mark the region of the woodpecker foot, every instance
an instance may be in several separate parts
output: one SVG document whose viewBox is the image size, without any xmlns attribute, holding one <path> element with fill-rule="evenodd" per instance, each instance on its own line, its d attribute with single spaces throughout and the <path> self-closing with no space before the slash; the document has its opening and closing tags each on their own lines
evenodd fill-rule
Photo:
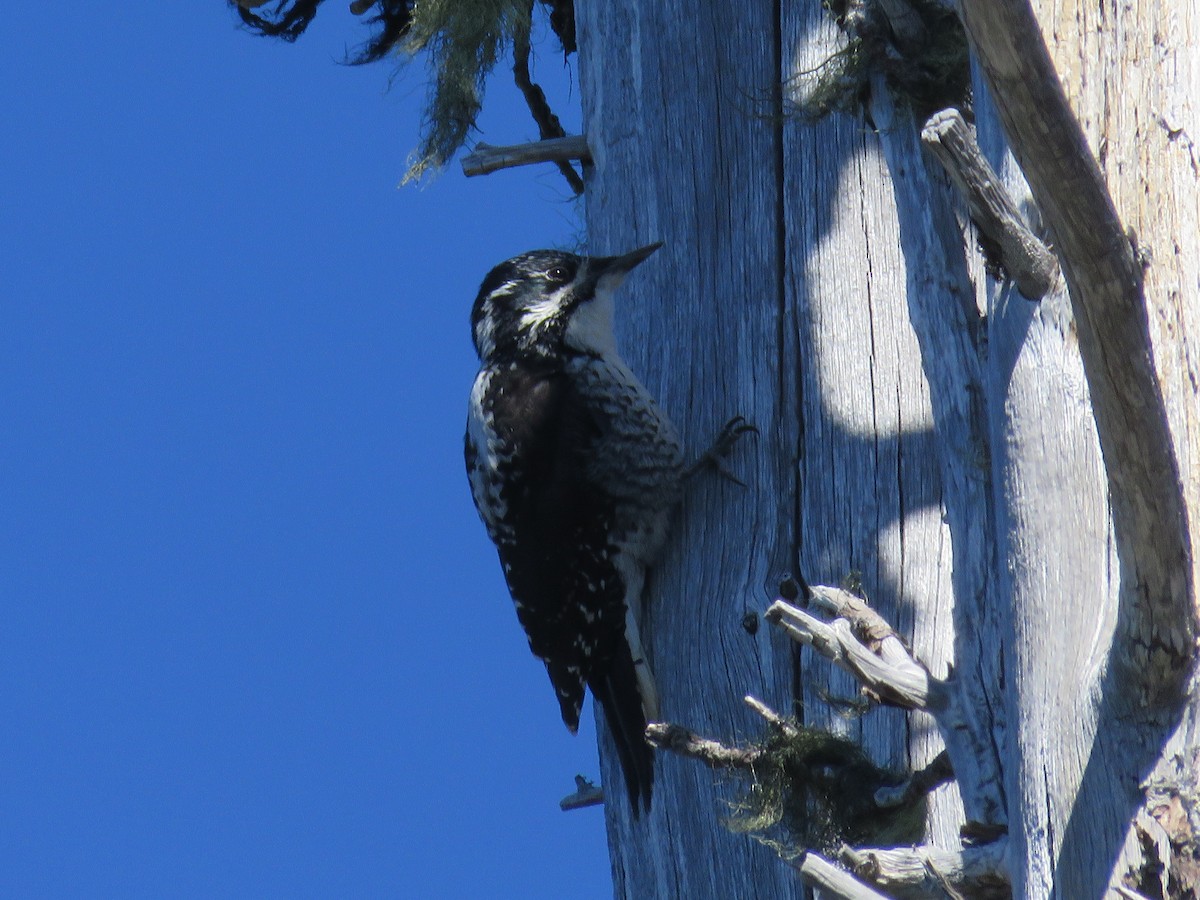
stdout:
<svg viewBox="0 0 1200 900">
<path fill-rule="evenodd" d="M 725 466 L 725 459 L 742 436 L 748 433 L 759 434 L 757 427 L 749 423 L 744 417 L 739 415 L 726 422 L 714 442 L 686 471 L 685 478 L 689 479 L 705 469 L 714 469 L 718 475 L 744 487 L 748 486 L 730 470 Z"/>
</svg>

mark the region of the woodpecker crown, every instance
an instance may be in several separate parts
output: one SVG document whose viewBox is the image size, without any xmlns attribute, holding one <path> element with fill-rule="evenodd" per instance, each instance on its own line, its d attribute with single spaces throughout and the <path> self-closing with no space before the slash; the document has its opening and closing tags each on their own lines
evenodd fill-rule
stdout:
<svg viewBox="0 0 1200 900">
<path fill-rule="evenodd" d="M 628 272 L 662 245 L 654 244 L 618 257 L 582 257 L 562 251 L 538 250 L 519 255 L 496 266 L 484 279 L 472 310 L 472 335 L 476 351 L 484 362 L 524 358 L 553 359 L 570 352 L 600 355 L 616 351 L 612 331 L 612 294 Z"/>
</svg>

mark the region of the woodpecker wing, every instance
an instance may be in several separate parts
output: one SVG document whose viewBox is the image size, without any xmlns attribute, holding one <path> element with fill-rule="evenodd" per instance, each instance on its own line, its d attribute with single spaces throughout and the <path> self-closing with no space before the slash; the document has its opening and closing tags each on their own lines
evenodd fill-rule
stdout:
<svg viewBox="0 0 1200 900">
<path fill-rule="evenodd" d="M 561 371 L 516 364 L 500 369 L 483 369 L 474 388 L 465 449 L 475 502 L 497 547 L 505 577 L 533 653 L 544 661 L 559 702 L 563 720 L 573 733 L 577 728 L 586 684 L 600 702 L 615 738 L 633 805 L 636 810 L 640 798 L 648 807 L 652 774 L 652 754 L 644 738 L 646 720 L 631 651 L 625 639 L 627 586 L 616 561 L 621 549 L 613 544 L 616 499 L 595 482 L 590 464 L 609 425 L 603 410 L 577 392 L 573 380 Z"/>
</svg>

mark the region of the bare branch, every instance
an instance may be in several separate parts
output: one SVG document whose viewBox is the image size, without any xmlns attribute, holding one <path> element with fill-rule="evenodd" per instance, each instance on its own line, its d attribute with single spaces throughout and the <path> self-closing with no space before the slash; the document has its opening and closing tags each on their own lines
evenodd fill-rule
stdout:
<svg viewBox="0 0 1200 900">
<path fill-rule="evenodd" d="M 756 748 L 745 749 L 726 746 L 717 741 L 700 737 L 681 726 L 668 723 L 651 723 L 646 730 L 646 739 L 652 746 L 703 762 L 713 768 L 750 768 L 761 758 L 762 752 Z"/>
<path fill-rule="evenodd" d="M 887 624 L 862 600 L 840 589 L 818 586 L 812 588 L 813 605 L 836 612 L 840 616 L 828 624 L 780 599 L 765 612 L 767 620 L 783 628 L 794 640 L 808 645 L 855 676 L 869 690 L 887 702 L 904 708 L 924 710 L 934 717 L 947 751 L 971 825 L 1003 831 L 1008 823 L 1000 773 L 989 733 L 980 733 L 973 718 L 964 714 L 964 700 L 955 679 L 935 679 L 907 650 Z M 876 652 L 871 651 L 856 630 L 867 637 L 886 635 L 875 643 Z M 936 767 L 925 775 L 931 779 L 937 775 Z"/>
<path fill-rule="evenodd" d="M 799 734 L 799 730 L 790 722 L 785 719 L 772 709 L 751 695 L 745 695 L 744 700 L 745 704 L 767 721 L 769 725 L 777 729 L 786 736 L 793 737 Z"/>
<path fill-rule="evenodd" d="M 928 794 L 941 785 L 954 780 L 954 773 L 948 752 L 943 750 L 925 767 L 912 774 L 906 782 L 899 786 L 882 788 L 875 793 L 875 803 L 882 808 L 905 806 L 910 804 L 920 797 Z"/>
<path fill-rule="evenodd" d="M 476 145 L 473 151 L 462 158 L 463 173 L 468 177 L 488 174 L 501 169 L 548 162 L 554 162 L 577 159 L 588 163 L 592 159 L 584 135 L 572 135 L 564 137 L 515 145 L 495 146 L 481 142 Z"/>
<path fill-rule="evenodd" d="M 826 611 L 836 617 L 847 619 L 852 625 L 857 636 L 865 643 L 874 645 L 889 637 L 896 636 L 896 632 L 885 619 L 872 609 L 867 602 L 860 597 L 844 589 L 828 586 L 819 585 L 810 588 L 810 605 Z"/>
<path fill-rule="evenodd" d="M 871 691 L 888 703 L 910 709 L 925 709 L 931 706 L 931 688 L 932 682 L 926 670 L 915 662 L 902 647 L 888 654 L 887 659 L 872 652 L 855 635 L 851 624 L 846 618 L 838 618 L 828 624 L 781 600 L 776 600 L 765 614 L 767 620 L 782 627 L 794 640 L 811 646 L 825 657 L 853 674 Z M 814 593 L 820 594 L 826 588 L 814 588 Z M 898 645 L 898 639 L 893 637 L 888 640 Z"/>
<path fill-rule="evenodd" d="M 848 872 L 841 869 L 817 854 L 808 851 L 797 868 L 801 876 L 809 885 L 820 888 L 824 895 L 845 900 L 890 900 L 887 896 L 873 889 Z"/>
<path fill-rule="evenodd" d="M 566 811 L 604 804 L 604 791 L 582 775 L 576 775 L 575 779 L 576 785 L 576 792 L 560 799 L 560 810 Z"/>
<path fill-rule="evenodd" d="M 972 220 L 980 230 L 999 250 L 1001 264 L 1024 296 L 1032 300 L 1039 300 L 1052 289 L 1059 276 L 1058 262 L 1047 247 L 1026 227 L 1012 199 L 981 152 L 970 127 L 957 109 L 944 109 L 926 121 L 921 136 L 923 143 L 937 157 L 968 204 Z"/>
<path fill-rule="evenodd" d="M 1011 896 L 1011 887 L 1004 867 L 1008 838 L 1002 838 L 987 844 L 966 847 L 960 850 L 949 850 L 930 846 L 884 849 L 842 847 L 838 858 L 859 877 L 899 898 L 910 898 L 945 896 L 967 896 L 981 900 L 1008 900 Z"/>
</svg>

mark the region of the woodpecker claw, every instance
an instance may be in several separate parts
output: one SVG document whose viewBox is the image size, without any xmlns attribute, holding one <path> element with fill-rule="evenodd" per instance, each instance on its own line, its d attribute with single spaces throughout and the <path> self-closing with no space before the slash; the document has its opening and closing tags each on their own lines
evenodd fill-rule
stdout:
<svg viewBox="0 0 1200 900">
<path fill-rule="evenodd" d="M 725 464 L 723 460 L 714 460 L 712 464 L 716 471 L 718 476 L 730 481 L 743 488 L 748 488 L 747 484 L 733 473 Z"/>
<path fill-rule="evenodd" d="M 725 459 L 742 436 L 748 433 L 759 434 L 759 429 L 739 414 L 727 421 L 712 444 L 687 471 L 685 476 L 689 478 L 705 468 L 711 467 L 721 477 L 733 482 L 746 489 L 747 484 L 737 477 L 725 464 Z"/>
</svg>

